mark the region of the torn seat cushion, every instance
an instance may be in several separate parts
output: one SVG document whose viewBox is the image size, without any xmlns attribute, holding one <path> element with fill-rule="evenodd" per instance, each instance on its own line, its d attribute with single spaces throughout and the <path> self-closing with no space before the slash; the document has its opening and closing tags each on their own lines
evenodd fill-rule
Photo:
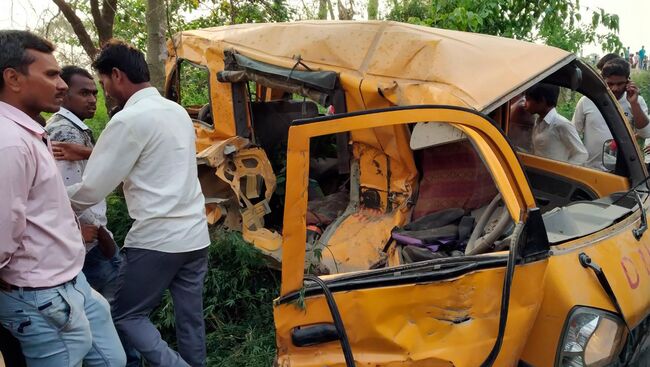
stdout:
<svg viewBox="0 0 650 367">
<path fill-rule="evenodd" d="M 461 208 L 467 211 L 482 207 L 491 201 L 498 192 L 490 174 L 476 151 L 469 141 L 465 140 L 417 151 L 421 162 L 422 170 L 422 177 L 419 188 L 419 193 L 413 214 L 413 220 L 420 218 L 428 214 L 451 208 Z"/>
<path fill-rule="evenodd" d="M 308 225 L 328 225 L 338 217 L 346 208 L 349 202 L 349 193 L 346 191 L 341 191 L 308 202 L 308 208 L 306 220 Z"/>
</svg>

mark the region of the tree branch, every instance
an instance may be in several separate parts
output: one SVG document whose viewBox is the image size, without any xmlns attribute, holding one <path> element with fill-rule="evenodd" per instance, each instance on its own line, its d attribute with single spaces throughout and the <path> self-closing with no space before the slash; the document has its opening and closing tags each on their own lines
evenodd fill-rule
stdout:
<svg viewBox="0 0 650 367">
<path fill-rule="evenodd" d="M 97 28 L 98 34 L 99 32 L 99 27 L 102 21 L 101 16 L 98 0 L 90 0 L 91 13 L 95 27 Z"/>
<path fill-rule="evenodd" d="M 61 13 L 61 11 L 59 8 L 57 12 L 49 21 L 46 22 L 45 29 L 45 34 L 46 38 L 49 38 L 50 32 L 50 28 L 52 24 L 58 17 Z"/>
<path fill-rule="evenodd" d="M 80 18 L 76 14 L 74 10 L 63 0 L 52 0 L 57 6 L 71 26 L 80 43 L 84 50 L 91 60 L 94 58 L 98 50 Z"/>
<path fill-rule="evenodd" d="M 117 0 L 104 0 L 102 8 L 102 15 L 101 15 L 103 22 L 109 31 L 109 32 L 106 36 L 108 37 L 107 40 L 112 38 L 113 33 L 113 29 L 116 11 L 117 11 Z"/>
</svg>

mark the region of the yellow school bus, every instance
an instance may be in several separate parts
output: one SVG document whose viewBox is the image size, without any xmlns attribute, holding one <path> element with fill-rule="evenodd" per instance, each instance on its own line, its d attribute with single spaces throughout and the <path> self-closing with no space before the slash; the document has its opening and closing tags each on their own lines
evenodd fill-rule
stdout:
<svg viewBox="0 0 650 367">
<path fill-rule="evenodd" d="M 326 366 L 643 366 L 649 363 L 650 289 L 650 235 L 646 233 L 647 173 L 641 153 L 624 114 L 596 71 L 572 54 L 556 48 L 504 38 L 390 22 L 308 21 L 291 23 L 249 24 L 180 32 L 168 43 L 166 96 L 183 104 L 195 120 L 199 170 L 209 220 L 242 232 L 244 238 L 265 253 L 282 274 L 281 292 L 274 304 L 278 367 Z M 604 118 L 612 138 L 603 142 L 602 167 L 595 169 L 543 157 L 530 150 L 530 128 L 518 129 L 515 98 L 540 81 L 562 87 L 557 112 L 571 119 L 570 107 L 581 96 L 593 102 Z"/>
</svg>

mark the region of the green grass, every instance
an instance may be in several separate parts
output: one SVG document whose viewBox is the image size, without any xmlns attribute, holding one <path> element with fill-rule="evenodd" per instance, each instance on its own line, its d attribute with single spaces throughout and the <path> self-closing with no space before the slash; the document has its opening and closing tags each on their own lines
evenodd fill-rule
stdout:
<svg viewBox="0 0 650 367">
<path fill-rule="evenodd" d="M 650 71 L 633 70 L 631 78 L 638 86 L 640 91 L 640 95 L 645 99 L 646 103 L 650 103 Z"/>
</svg>

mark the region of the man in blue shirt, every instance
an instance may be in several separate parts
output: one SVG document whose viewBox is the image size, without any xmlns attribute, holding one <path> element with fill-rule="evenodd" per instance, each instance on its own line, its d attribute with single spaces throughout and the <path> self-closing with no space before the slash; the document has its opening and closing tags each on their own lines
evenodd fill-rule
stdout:
<svg viewBox="0 0 650 367">
<path fill-rule="evenodd" d="M 642 46 L 638 53 L 639 57 L 639 69 L 643 69 L 645 68 L 644 66 L 646 51 L 644 48 L 644 46 Z"/>
</svg>

